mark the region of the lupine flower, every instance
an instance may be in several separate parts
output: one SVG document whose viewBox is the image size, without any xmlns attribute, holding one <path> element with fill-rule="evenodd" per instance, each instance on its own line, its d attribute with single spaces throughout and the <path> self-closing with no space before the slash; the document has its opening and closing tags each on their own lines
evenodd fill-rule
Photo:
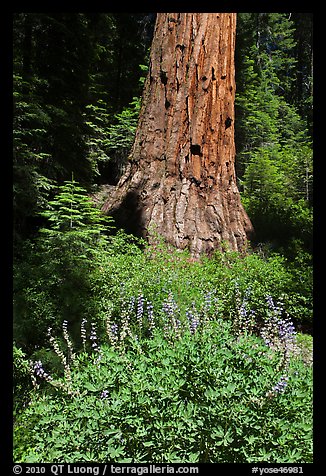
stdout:
<svg viewBox="0 0 326 476">
<path fill-rule="evenodd" d="M 271 348 L 282 352 L 282 357 L 278 367 L 286 371 L 289 365 L 290 354 L 294 349 L 296 332 L 293 324 L 288 317 L 282 317 L 283 310 L 281 304 L 275 305 L 271 296 L 267 296 L 267 301 L 270 312 L 270 314 L 264 326 L 261 330 L 261 335 L 264 340 L 266 345 Z M 287 373 L 284 373 L 278 382 L 267 395 L 267 396 L 271 397 L 283 392 L 287 385 L 288 377 Z"/>
<path fill-rule="evenodd" d="M 91 323 L 91 327 L 90 336 L 89 338 L 92 342 L 92 347 L 94 350 L 99 352 L 99 350 L 100 350 L 97 342 L 97 338 L 96 327 L 94 323 Z"/>
<path fill-rule="evenodd" d="M 209 323 L 213 305 L 217 305 L 217 299 L 215 298 L 213 299 L 213 291 L 209 291 L 205 294 L 204 299 L 204 303 L 202 311 L 203 318 L 202 323 L 203 325 L 207 325 Z"/>
<path fill-rule="evenodd" d="M 177 318 L 173 316 L 172 321 L 172 326 L 174 330 L 176 336 L 180 338 L 181 336 L 181 321 Z"/>
<path fill-rule="evenodd" d="M 112 322 L 110 318 L 111 316 L 109 313 L 106 317 L 106 333 L 111 344 L 112 346 L 113 344 L 114 347 L 118 340 L 118 325 Z"/>
<path fill-rule="evenodd" d="M 283 319 L 284 320 L 280 319 L 279 322 L 279 330 L 278 328 L 280 338 L 282 339 L 286 339 L 288 341 L 293 341 L 295 337 L 296 332 L 293 324 L 288 317 Z"/>
<path fill-rule="evenodd" d="M 62 325 L 63 329 L 63 335 L 65 340 L 67 344 L 69 354 L 69 359 L 71 363 L 73 362 L 75 357 L 75 353 L 73 351 L 73 345 L 68 333 L 68 328 L 67 330 L 68 325 L 68 321 L 66 320 L 64 320 Z"/>
<path fill-rule="evenodd" d="M 153 304 L 149 301 L 147 301 L 147 311 L 149 327 L 150 332 L 152 333 L 155 327 L 155 324 L 153 310 Z"/>
<path fill-rule="evenodd" d="M 86 342 L 86 330 L 85 326 L 87 322 L 87 321 L 84 317 L 81 322 L 81 330 L 80 330 L 82 342 L 84 350 L 85 350 Z"/>
<path fill-rule="evenodd" d="M 269 308 L 272 311 L 273 315 L 281 315 L 282 313 L 282 307 L 278 306 L 276 306 L 271 296 L 269 294 L 266 298 Z"/>
<path fill-rule="evenodd" d="M 108 398 L 109 394 L 109 391 L 107 390 L 105 390 L 101 392 L 100 397 L 101 399 L 105 399 Z"/>
<path fill-rule="evenodd" d="M 53 379 L 49 374 L 44 371 L 42 362 L 39 360 L 40 361 L 30 362 L 30 366 L 32 371 L 36 376 L 49 382 L 51 382 Z"/>
<path fill-rule="evenodd" d="M 255 325 L 256 319 L 256 315 L 254 310 L 250 308 L 249 301 L 250 296 L 251 292 L 251 288 L 249 286 L 245 291 L 244 295 L 242 298 L 237 282 L 235 285 L 235 297 L 237 313 L 234 323 L 235 330 L 241 333 L 245 332 L 252 333 Z"/>
<path fill-rule="evenodd" d="M 194 317 L 191 322 L 190 327 L 191 332 L 194 334 L 196 331 L 199 325 L 199 321 L 198 318 Z"/>
<path fill-rule="evenodd" d="M 264 326 L 261 330 L 261 335 L 264 340 L 266 345 L 270 347 L 288 352 L 293 349 L 296 334 L 294 326 L 290 319 L 286 317 L 284 318 L 281 317 L 282 311 L 282 306 L 276 306 L 272 300 L 271 296 L 268 296 L 267 299 L 268 304 L 271 314 L 265 322 Z"/>
<path fill-rule="evenodd" d="M 162 308 L 163 312 L 166 316 L 164 324 L 164 334 L 167 338 L 170 333 L 171 326 L 177 336 L 180 337 L 181 326 L 181 322 L 178 318 L 179 310 L 178 306 L 173 297 L 172 293 L 170 292 L 167 299 L 163 303 Z"/>
<path fill-rule="evenodd" d="M 62 350 L 60 349 L 58 344 L 54 337 L 52 335 L 52 328 L 48 328 L 48 332 L 49 340 L 55 352 L 61 359 L 64 366 L 68 365 L 67 364 L 66 358 Z"/>
<path fill-rule="evenodd" d="M 204 299 L 204 311 L 208 313 L 210 310 L 212 306 L 212 291 L 209 291 L 205 294 Z"/>
<path fill-rule="evenodd" d="M 162 308 L 164 312 L 171 321 L 178 307 L 175 301 L 174 300 L 172 293 L 169 293 L 168 297 L 163 303 Z"/>
<path fill-rule="evenodd" d="M 286 387 L 288 383 L 288 376 L 284 375 L 283 375 L 280 379 L 278 383 L 273 387 L 273 392 L 279 393 L 283 393 L 284 392 Z"/>
<path fill-rule="evenodd" d="M 131 335 L 130 327 L 129 324 L 130 320 L 130 316 L 133 314 L 135 305 L 135 298 L 133 297 L 128 300 L 122 299 L 121 313 L 120 320 L 120 343 L 123 343 L 125 339 L 128 334 Z"/>
<path fill-rule="evenodd" d="M 144 298 L 142 294 L 138 295 L 137 308 L 136 318 L 140 328 L 142 327 L 142 320 L 144 309 Z"/>
<path fill-rule="evenodd" d="M 64 368 L 64 371 L 65 377 L 68 383 L 69 388 L 70 387 L 72 382 L 71 379 L 71 372 L 69 364 L 63 352 L 60 348 L 57 342 L 50 332 L 52 332 L 52 328 L 48 328 L 48 332 L 49 340 L 55 352 L 60 358 Z"/>
<path fill-rule="evenodd" d="M 187 310 L 186 312 L 186 316 L 188 320 L 190 332 L 194 335 L 200 323 L 199 317 L 195 314 L 194 315 L 191 311 Z"/>
<path fill-rule="evenodd" d="M 96 327 L 94 323 L 91 323 L 91 328 L 90 337 L 89 337 L 92 342 L 92 347 L 98 354 L 98 356 L 95 362 L 97 364 L 99 363 L 102 358 L 102 351 L 99 345 L 98 346 L 97 338 Z"/>
</svg>

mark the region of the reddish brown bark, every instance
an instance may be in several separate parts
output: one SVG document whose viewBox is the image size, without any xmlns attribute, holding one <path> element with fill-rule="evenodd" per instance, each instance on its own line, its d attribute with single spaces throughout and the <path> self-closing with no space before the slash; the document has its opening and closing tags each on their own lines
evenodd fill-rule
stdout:
<svg viewBox="0 0 326 476">
<path fill-rule="evenodd" d="M 123 226 L 150 238 L 149 231 L 152 227 L 170 243 L 179 248 L 189 248 L 193 256 L 219 248 L 222 241 L 229 243 L 231 249 L 240 250 L 246 245 L 247 236 L 252 230 L 251 224 L 241 204 L 235 176 L 234 111 L 235 82 L 234 75 L 234 60 L 236 13 L 159 13 L 157 18 L 151 51 L 149 73 L 145 84 L 142 109 L 128 168 L 113 193 L 103 206 L 103 210 L 116 216 Z"/>
</svg>

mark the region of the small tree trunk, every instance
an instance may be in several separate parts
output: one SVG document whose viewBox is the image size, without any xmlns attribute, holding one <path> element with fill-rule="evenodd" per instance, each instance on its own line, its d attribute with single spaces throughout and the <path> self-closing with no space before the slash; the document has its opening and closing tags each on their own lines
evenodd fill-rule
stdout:
<svg viewBox="0 0 326 476">
<path fill-rule="evenodd" d="M 142 109 L 128 168 L 120 180 L 114 192 L 104 205 L 103 210 L 113 215 L 121 226 L 132 232 L 150 238 L 149 231 L 153 228 L 170 243 L 181 249 L 188 247 L 194 257 L 220 247 L 222 241 L 229 243 L 231 249 L 238 250 L 245 246 L 247 235 L 253 228 L 241 204 L 235 176 L 234 111 L 235 82 L 234 77 L 234 60 L 236 13 L 159 13 L 157 18 L 151 51 L 149 72 L 144 88 Z"/>
</svg>

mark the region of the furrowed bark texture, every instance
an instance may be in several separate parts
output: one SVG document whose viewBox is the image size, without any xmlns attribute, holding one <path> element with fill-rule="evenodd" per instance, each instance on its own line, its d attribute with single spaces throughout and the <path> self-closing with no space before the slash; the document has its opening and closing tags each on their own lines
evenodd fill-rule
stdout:
<svg viewBox="0 0 326 476">
<path fill-rule="evenodd" d="M 240 250 L 245 246 L 248 234 L 252 231 L 252 226 L 241 204 L 235 176 L 234 111 L 235 82 L 234 75 L 234 60 L 236 13 L 158 13 L 151 51 L 149 72 L 144 88 L 142 109 L 128 168 L 112 194 L 103 206 L 105 212 L 113 214 L 121 226 L 150 239 L 149 229 L 153 228 L 170 243 L 181 249 L 188 247 L 194 257 L 220 247 L 222 241 L 229 243 L 231 249 Z"/>
</svg>

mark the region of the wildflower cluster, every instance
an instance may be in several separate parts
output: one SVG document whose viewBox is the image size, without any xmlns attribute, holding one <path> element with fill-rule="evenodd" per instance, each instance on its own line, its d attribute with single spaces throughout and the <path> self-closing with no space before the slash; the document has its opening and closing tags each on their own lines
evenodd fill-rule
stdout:
<svg viewBox="0 0 326 476">
<path fill-rule="evenodd" d="M 269 315 L 264 324 L 260 333 L 266 345 L 272 349 L 281 352 L 282 357 L 278 366 L 277 370 L 283 370 L 283 374 L 275 386 L 267 394 L 268 397 L 272 397 L 285 391 L 289 379 L 288 370 L 291 354 L 295 349 L 295 340 L 296 334 L 294 326 L 290 319 L 287 317 L 282 317 L 283 311 L 281 303 L 275 304 L 271 296 L 266 297 L 269 310 Z"/>
<path fill-rule="evenodd" d="M 204 325 L 208 324 L 211 318 L 211 315 L 213 311 L 215 315 L 217 311 L 217 298 L 213 296 L 213 291 L 209 291 L 205 294 L 204 299 L 204 304 L 201 312 L 203 325 Z"/>
<path fill-rule="evenodd" d="M 98 351 L 99 349 L 99 347 L 97 341 L 97 336 L 96 327 L 94 323 L 92 321 L 91 326 L 90 336 L 89 338 L 91 341 L 91 345 L 93 350 Z"/>
<path fill-rule="evenodd" d="M 116 316 L 113 316 L 113 308 L 110 309 L 106 317 L 106 333 L 110 343 L 114 347 L 118 347 L 123 348 L 128 338 L 135 340 L 137 340 L 139 335 L 144 335 L 147 333 L 152 334 L 155 327 L 153 304 L 145 299 L 142 293 L 139 293 L 136 299 L 134 296 L 127 299 L 123 296 L 121 297 L 119 311 L 115 311 Z M 146 317 L 146 310 L 147 312 L 147 320 Z"/>
<path fill-rule="evenodd" d="M 61 360 L 64 370 L 64 374 L 68 387 L 71 387 L 72 382 L 71 379 L 71 371 L 69 363 L 66 357 L 63 352 L 60 348 L 57 341 L 56 340 L 52 335 L 52 328 L 48 328 L 48 333 L 49 341 L 53 348 L 55 353 L 56 353 Z"/>
<path fill-rule="evenodd" d="M 172 343 L 180 339 L 187 332 L 194 336 L 198 331 L 205 332 L 212 317 L 217 315 L 217 301 L 212 292 L 206 292 L 202 305 L 199 309 L 194 303 L 183 312 L 178 305 L 171 290 L 159 309 L 155 313 L 153 303 L 146 299 L 141 291 L 137 297 L 126 298 L 121 296 L 119 309 L 114 309 L 114 305 L 108 306 L 106 318 L 106 333 L 110 344 L 119 351 L 125 353 L 130 342 L 142 353 L 142 337 L 153 337 L 155 328 L 159 325 L 167 341 Z M 290 355 L 295 343 L 295 331 L 292 322 L 287 318 L 283 316 L 282 306 L 274 304 L 273 299 L 269 295 L 267 299 L 268 309 L 268 315 L 260 329 L 260 334 L 267 346 L 274 351 L 280 352 L 281 358 L 276 371 L 281 376 L 275 385 L 266 393 L 266 397 L 273 397 L 285 391 L 289 378 L 288 372 Z M 71 378 L 71 365 L 74 361 L 75 357 L 71 340 L 68 333 L 68 321 L 63 321 L 63 338 L 67 345 L 67 355 L 64 354 L 57 341 L 52 335 L 52 328 L 48 330 L 49 340 L 55 352 L 60 358 L 64 368 L 65 384 L 58 383 L 58 387 L 64 387 L 70 394 L 72 385 Z M 237 290 L 238 315 L 236 325 L 239 333 L 252 333 L 255 326 L 255 314 L 250 308 L 250 290 L 247 290 L 242 298 Z M 91 321 L 89 337 L 91 350 L 98 355 L 96 362 L 98 365 L 102 357 L 102 351 L 99 344 L 96 324 Z M 45 372 L 40 361 L 30 363 L 34 380 L 38 377 L 54 384 L 51 376 Z M 83 319 L 80 326 L 81 339 L 84 350 L 86 350 L 87 338 L 86 326 L 87 320 Z M 100 399 L 106 399 L 109 395 L 107 390 L 103 390 L 100 395 Z"/>
<path fill-rule="evenodd" d="M 86 350 L 86 341 L 87 337 L 86 330 L 87 319 L 83 318 L 81 323 L 81 327 L 80 331 L 82 343 L 84 351 Z"/>
<path fill-rule="evenodd" d="M 112 320 L 113 306 L 112 304 L 108 306 L 108 307 L 105 319 L 106 327 L 106 334 L 108 338 L 110 344 L 114 347 L 115 347 L 118 341 L 118 325 L 113 323 Z"/>
<path fill-rule="evenodd" d="M 266 297 L 267 307 L 267 317 L 263 319 L 263 324 L 258 327 L 258 323 L 255 311 L 250 306 L 250 287 L 245 291 L 244 296 L 241 296 L 239 289 L 236 283 L 235 288 L 235 298 L 237 313 L 233 323 L 233 327 L 237 335 L 245 333 L 251 334 L 258 331 L 267 346 L 274 351 L 279 352 L 281 357 L 276 370 L 278 372 L 282 371 L 282 374 L 278 381 L 265 396 L 272 397 L 285 391 L 289 379 L 288 370 L 291 354 L 295 352 L 296 346 L 295 341 L 296 335 L 294 326 L 290 319 L 284 316 L 284 312 L 281 303 L 275 304 L 270 295 Z"/>
<path fill-rule="evenodd" d="M 141 293 L 138 297 L 137 301 L 137 305 L 136 320 L 138 324 L 139 329 L 142 329 L 142 325 L 143 323 L 142 321 L 144 313 L 144 297 Z"/>
<path fill-rule="evenodd" d="M 32 380 L 34 386 L 37 386 L 37 382 L 35 377 L 38 377 L 48 382 L 52 382 L 54 380 L 53 379 L 48 373 L 44 371 L 42 362 L 40 360 L 33 362 L 32 360 L 30 363 L 30 368 Z"/>
<path fill-rule="evenodd" d="M 181 337 L 181 330 L 180 311 L 178 306 L 171 292 L 169 292 L 168 297 L 164 301 L 162 307 L 164 323 L 164 334 L 168 341 L 171 335 L 171 332 L 174 332 L 175 336 L 179 338 Z"/>
<path fill-rule="evenodd" d="M 119 338 L 118 335 L 118 324 L 113 323 L 112 325 L 108 320 L 107 323 L 106 329 L 107 335 L 112 346 L 115 347 L 117 343 Z"/>
<path fill-rule="evenodd" d="M 141 337 L 153 337 L 155 328 L 162 327 L 165 338 L 170 341 L 176 338 L 181 338 L 184 332 L 189 331 L 193 334 L 201 327 L 203 328 L 210 320 L 210 316 L 215 303 L 213 299 L 213 293 L 209 292 L 205 295 L 202 308 L 198 310 L 193 302 L 191 308 L 186 310 L 184 317 L 171 291 L 168 291 L 166 299 L 162 303 L 161 308 L 154 311 L 153 303 L 149 300 L 140 292 L 137 297 L 125 298 L 121 296 L 119 311 L 113 312 L 113 308 L 109 309 L 106 316 L 106 334 L 111 345 L 116 348 L 120 347 L 122 350 L 128 338 L 132 339 L 134 343 Z"/>
<path fill-rule="evenodd" d="M 98 356 L 96 360 L 97 365 L 99 363 L 102 357 L 102 352 L 101 348 L 98 343 L 98 340 L 96 327 L 95 323 L 92 322 L 91 325 L 90 337 L 89 338 L 91 341 L 91 346 L 94 352 L 95 351 L 98 355 Z"/>
<path fill-rule="evenodd" d="M 194 335 L 197 330 L 197 329 L 200 324 L 200 319 L 198 313 L 197 313 L 195 308 L 193 304 L 193 309 L 191 310 L 187 310 L 186 312 L 186 316 L 188 320 L 190 332 Z"/>
<path fill-rule="evenodd" d="M 250 295 L 251 291 L 248 287 L 245 292 L 243 297 L 241 297 L 239 289 L 236 283 L 235 290 L 235 294 L 236 308 L 237 312 L 234 321 L 233 325 L 236 332 L 237 333 L 241 334 L 245 333 L 252 334 L 254 330 L 256 321 L 256 314 L 254 310 L 249 306 L 250 300 Z"/>
<path fill-rule="evenodd" d="M 73 362 L 75 358 L 75 355 L 72 342 L 68 333 L 68 328 L 67 330 L 68 323 L 69 322 L 65 320 L 63 323 L 62 327 L 63 329 L 63 336 L 66 342 L 68 350 L 68 363 L 71 365 Z"/>
<path fill-rule="evenodd" d="M 287 385 L 289 377 L 286 375 L 282 375 L 280 379 L 277 384 L 273 387 L 272 392 L 275 393 L 280 393 L 284 392 L 285 389 Z"/>
<path fill-rule="evenodd" d="M 281 304 L 275 305 L 271 296 L 266 297 L 269 310 L 269 315 L 261 329 L 260 334 L 267 346 L 276 350 L 279 350 L 284 352 L 286 358 L 288 358 L 291 351 L 293 351 L 295 347 L 295 340 L 296 334 L 294 326 L 291 320 L 287 317 L 282 317 L 283 311 Z"/>
<path fill-rule="evenodd" d="M 52 385 L 56 387 L 61 388 L 69 394 L 73 393 L 71 390 L 72 384 L 71 371 L 69 363 L 66 357 L 55 339 L 52 335 L 52 328 L 48 328 L 48 334 L 49 340 L 55 352 L 61 360 L 64 369 L 65 383 L 53 379 L 53 378 L 50 374 L 44 371 L 43 365 L 40 360 L 33 362 L 32 360 L 30 363 L 30 370 L 33 386 L 38 387 L 36 376 L 46 381 Z M 64 339 L 69 341 L 68 347 L 69 351 L 70 359 L 72 361 L 75 355 L 72 351 L 72 344 L 68 335 L 67 330 L 67 323 L 64 321 L 63 328 Z"/>
<path fill-rule="evenodd" d="M 151 301 L 147 301 L 147 305 L 148 321 L 148 326 L 150 335 L 152 335 L 155 328 L 154 311 L 153 305 Z"/>
</svg>

